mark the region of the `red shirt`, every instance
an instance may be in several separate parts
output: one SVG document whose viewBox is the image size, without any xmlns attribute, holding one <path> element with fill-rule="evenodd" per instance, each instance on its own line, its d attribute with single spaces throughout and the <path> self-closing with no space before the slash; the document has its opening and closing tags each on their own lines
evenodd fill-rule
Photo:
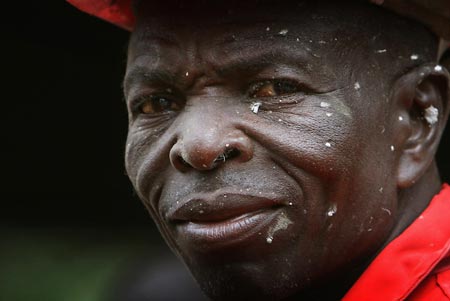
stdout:
<svg viewBox="0 0 450 301">
<path fill-rule="evenodd" d="M 390 243 L 374 260 L 344 297 L 342 301 L 398 301 L 402 300 L 411 301 L 450 301 L 450 188 L 449 184 L 444 184 L 440 193 L 434 197 L 424 212 L 399 236 Z"/>
</svg>

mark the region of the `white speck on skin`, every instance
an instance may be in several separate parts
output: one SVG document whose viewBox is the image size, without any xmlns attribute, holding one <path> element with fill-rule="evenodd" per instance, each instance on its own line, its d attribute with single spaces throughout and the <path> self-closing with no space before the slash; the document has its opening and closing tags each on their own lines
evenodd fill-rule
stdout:
<svg viewBox="0 0 450 301">
<path fill-rule="evenodd" d="M 207 165 L 206 164 L 202 164 L 202 167 L 207 168 Z"/>
<path fill-rule="evenodd" d="M 399 121 L 403 121 L 403 117 L 401 116 L 399 116 L 398 119 Z"/>
<path fill-rule="evenodd" d="M 267 237 L 271 239 L 270 242 L 266 241 L 270 244 L 273 240 L 274 234 L 279 231 L 282 230 L 286 230 L 290 224 L 294 224 L 293 223 L 287 216 L 286 217 L 283 213 L 278 216 L 276 223 L 273 227 L 269 229 Z"/>
<path fill-rule="evenodd" d="M 277 33 L 280 35 L 285 36 L 286 36 L 289 30 L 287 29 L 283 29 Z"/>
<path fill-rule="evenodd" d="M 366 231 L 369 232 L 373 231 L 372 230 L 372 228 L 370 228 Z"/>
<path fill-rule="evenodd" d="M 441 72 L 443 69 L 443 67 L 439 65 L 436 65 L 434 68 L 435 71 L 437 72 Z"/>
<path fill-rule="evenodd" d="M 186 72 L 185 75 L 187 78 L 189 76 L 189 72 Z"/>
<path fill-rule="evenodd" d="M 262 104 L 261 102 L 255 102 L 257 103 L 252 103 L 250 107 L 251 111 L 255 114 L 257 114 L 259 111 L 259 109 Z"/>
<path fill-rule="evenodd" d="M 383 207 L 382 210 L 388 213 L 388 214 L 390 217 L 392 213 L 391 212 L 389 209 Z"/>
<path fill-rule="evenodd" d="M 266 238 L 266 242 L 269 244 L 271 244 L 273 241 L 273 237 L 270 237 L 270 236 Z"/>
<path fill-rule="evenodd" d="M 354 89 L 356 90 L 360 90 L 361 88 L 360 84 L 358 83 L 360 82 L 356 82 L 354 85 Z"/>
<path fill-rule="evenodd" d="M 381 134 L 384 134 L 386 130 L 384 126 L 383 125 L 381 132 Z"/>
<path fill-rule="evenodd" d="M 379 190 L 380 193 L 383 193 L 384 188 L 382 187 L 380 187 Z"/>
<path fill-rule="evenodd" d="M 320 105 L 320 107 L 325 108 L 330 107 L 330 104 L 326 102 L 321 102 Z"/>
<path fill-rule="evenodd" d="M 225 147 L 228 147 L 226 148 L 230 147 L 230 145 L 228 142 L 226 145 L 225 143 Z"/>
<path fill-rule="evenodd" d="M 377 50 L 376 53 L 386 53 L 387 51 L 387 49 L 379 49 L 381 50 Z"/>
<path fill-rule="evenodd" d="M 331 147 L 331 143 L 327 142 L 325 144 L 326 147 Z"/>
<path fill-rule="evenodd" d="M 419 219 L 424 219 L 424 217 L 425 216 L 421 215 L 420 214 Z"/>
<path fill-rule="evenodd" d="M 395 148 L 392 144 L 390 147 L 391 151 L 395 151 Z"/>
<path fill-rule="evenodd" d="M 332 204 L 329 209 L 328 209 L 326 214 L 327 214 L 328 217 L 331 217 L 335 215 L 337 211 L 337 206 L 336 204 Z"/>
<path fill-rule="evenodd" d="M 424 117 L 429 125 L 432 125 L 438 122 L 438 118 L 439 114 L 439 110 L 432 105 L 425 109 L 425 113 Z"/>
<path fill-rule="evenodd" d="M 412 54 L 410 57 L 411 60 L 418 60 L 419 59 L 419 55 L 415 54 Z"/>
<path fill-rule="evenodd" d="M 288 205 L 291 206 L 294 204 L 291 202 L 289 202 Z"/>
</svg>

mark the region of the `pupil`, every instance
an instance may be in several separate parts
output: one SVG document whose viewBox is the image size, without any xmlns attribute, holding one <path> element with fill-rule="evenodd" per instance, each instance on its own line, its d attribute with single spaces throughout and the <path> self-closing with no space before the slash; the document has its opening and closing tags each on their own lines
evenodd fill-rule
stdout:
<svg viewBox="0 0 450 301">
<path fill-rule="evenodd" d="M 288 94 L 296 92 L 296 87 L 290 83 L 286 82 L 278 82 L 275 84 L 276 92 L 279 94 Z"/>
<path fill-rule="evenodd" d="M 170 108 L 170 102 L 167 98 L 161 97 L 157 97 L 157 98 L 153 100 L 154 106 L 156 111 L 162 111 L 167 109 Z"/>
</svg>

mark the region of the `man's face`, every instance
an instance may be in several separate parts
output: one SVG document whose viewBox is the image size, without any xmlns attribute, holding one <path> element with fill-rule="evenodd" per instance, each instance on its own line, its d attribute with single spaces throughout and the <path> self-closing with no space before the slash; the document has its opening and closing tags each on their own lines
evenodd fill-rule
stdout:
<svg viewBox="0 0 450 301">
<path fill-rule="evenodd" d="M 376 252 L 390 233 L 396 212 L 395 151 L 390 126 L 399 116 L 389 116 L 388 85 L 383 77 L 388 64 L 382 53 L 385 46 L 381 41 L 376 50 L 363 39 L 369 39 L 363 28 L 359 31 L 351 25 L 354 19 L 371 18 L 378 12 L 365 5 L 349 4 L 344 7 L 324 4 L 267 4 L 258 8 L 230 6 L 228 12 L 218 7 L 196 11 L 193 7 L 181 9 L 170 17 L 158 5 L 141 7 L 137 29 L 131 41 L 125 85 L 125 92 L 130 114 L 129 133 L 126 152 L 127 171 L 137 191 L 169 245 L 180 255 L 205 291 L 212 297 L 256 295 L 283 297 L 308 288 L 333 276 L 341 276 Z"/>
</svg>

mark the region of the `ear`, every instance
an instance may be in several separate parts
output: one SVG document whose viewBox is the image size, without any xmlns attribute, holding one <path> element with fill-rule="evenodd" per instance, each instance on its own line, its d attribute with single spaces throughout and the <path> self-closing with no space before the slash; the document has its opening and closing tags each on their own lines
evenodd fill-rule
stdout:
<svg viewBox="0 0 450 301">
<path fill-rule="evenodd" d="M 450 74 L 443 66 L 426 64 L 416 68 L 400 78 L 396 83 L 394 87 L 393 99 L 394 111 L 399 113 L 392 122 L 394 123 L 394 143 L 398 157 L 397 184 L 398 188 L 405 188 L 411 186 L 425 173 L 432 163 L 449 114 L 450 100 Z"/>
</svg>

